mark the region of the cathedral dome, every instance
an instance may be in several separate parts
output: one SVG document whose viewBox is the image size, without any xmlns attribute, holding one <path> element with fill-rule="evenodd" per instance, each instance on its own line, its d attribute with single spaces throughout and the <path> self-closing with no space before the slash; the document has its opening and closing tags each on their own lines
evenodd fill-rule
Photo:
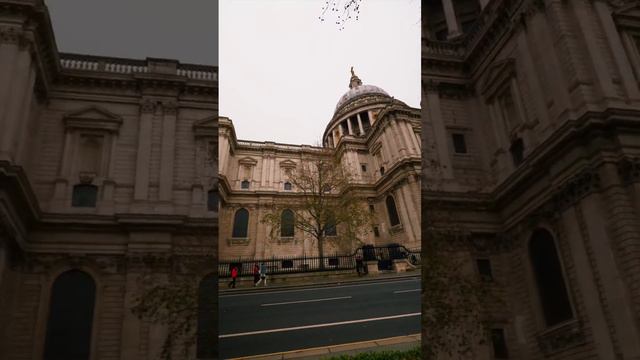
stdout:
<svg viewBox="0 0 640 360">
<path fill-rule="evenodd" d="M 355 74 L 352 66 L 351 71 L 352 74 L 349 86 L 350 89 L 340 98 L 336 106 L 335 111 L 337 112 L 341 107 L 354 99 L 366 95 L 373 94 L 381 95 L 389 97 L 388 93 L 379 87 L 372 85 L 362 84 L 362 82 Z"/>
</svg>

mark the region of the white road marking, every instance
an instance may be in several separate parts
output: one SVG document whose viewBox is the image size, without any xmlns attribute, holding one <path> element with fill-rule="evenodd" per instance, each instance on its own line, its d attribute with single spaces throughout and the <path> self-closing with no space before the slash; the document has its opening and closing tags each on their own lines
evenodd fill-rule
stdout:
<svg viewBox="0 0 640 360">
<path fill-rule="evenodd" d="M 253 292 L 238 294 L 227 294 L 219 295 L 219 298 L 232 297 L 250 296 L 265 295 L 281 293 L 297 292 L 306 291 L 315 291 L 327 289 L 335 289 L 351 287 L 356 287 L 376 285 L 382 284 L 393 283 L 400 283 L 420 281 L 419 277 L 408 280 L 397 281 L 391 280 L 372 283 L 360 284 L 353 284 L 353 285 L 345 283 L 345 284 L 340 286 L 324 287 L 318 287 L 301 289 L 289 290 L 273 291 L 257 292 Z"/>
<path fill-rule="evenodd" d="M 255 331 L 239 333 L 219 335 L 219 338 L 225 338 L 246 336 L 270 333 L 291 331 L 308 329 L 315 328 L 327 327 L 343 325 L 360 323 L 377 321 L 386 320 L 416 316 L 420 316 L 422 312 L 418 312 L 414 313 L 411 313 L 395 315 L 373 318 L 353 320 L 329 323 L 321 324 L 317 324 L 284 328 L 264 330 Z"/>
<path fill-rule="evenodd" d="M 270 306 L 283 305 L 292 304 L 303 303 L 316 302 L 327 301 L 343 299 L 350 299 L 353 297 L 349 296 L 344 296 L 346 297 L 339 297 L 327 298 L 319 299 L 305 300 L 295 301 L 285 302 L 275 303 L 261 304 L 261 306 Z"/>
<path fill-rule="evenodd" d="M 392 292 L 395 294 L 403 293 L 414 292 L 421 291 L 421 289 L 412 289 L 410 290 L 402 290 Z"/>
</svg>

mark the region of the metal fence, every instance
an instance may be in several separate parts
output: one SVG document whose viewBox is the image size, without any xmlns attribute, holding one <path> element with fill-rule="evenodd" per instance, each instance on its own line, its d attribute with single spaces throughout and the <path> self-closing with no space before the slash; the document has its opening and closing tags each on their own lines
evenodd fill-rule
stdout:
<svg viewBox="0 0 640 360">
<path fill-rule="evenodd" d="M 410 250 L 400 245 L 393 245 L 384 247 L 365 246 L 357 249 L 354 253 L 345 255 L 326 255 L 322 258 L 318 257 L 309 257 L 305 256 L 299 257 L 283 257 L 264 259 L 245 259 L 241 258 L 234 260 L 224 260 L 219 262 L 218 267 L 218 273 L 220 278 L 230 277 L 232 267 L 237 267 L 239 271 L 238 277 L 244 277 L 253 276 L 253 270 L 255 265 L 265 264 L 268 275 L 289 274 L 311 272 L 341 270 L 356 270 L 356 260 L 359 258 L 365 261 L 370 261 L 377 260 L 379 270 L 391 270 L 393 265 L 393 260 L 400 259 L 406 259 L 414 265 L 419 265 L 421 260 L 420 254 L 420 250 Z"/>
</svg>

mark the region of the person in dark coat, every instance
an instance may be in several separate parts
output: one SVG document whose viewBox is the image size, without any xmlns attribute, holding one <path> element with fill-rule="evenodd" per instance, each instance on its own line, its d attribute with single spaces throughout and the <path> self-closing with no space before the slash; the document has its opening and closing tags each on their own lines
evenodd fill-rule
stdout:
<svg viewBox="0 0 640 360">
<path fill-rule="evenodd" d="M 253 272 L 254 280 L 254 287 L 257 286 L 257 285 L 260 280 L 260 269 L 258 265 L 259 264 L 254 264 Z"/>
<path fill-rule="evenodd" d="M 361 276 L 363 273 L 363 261 L 362 256 L 358 254 L 356 257 L 356 269 L 359 276 Z"/>
<path fill-rule="evenodd" d="M 236 281 L 238 274 L 238 268 L 235 266 L 234 266 L 231 271 L 231 276 L 232 280 L 229 282 L 228 287 L 233 288 L 237 287 L 236 286 Z"/>
</svg>

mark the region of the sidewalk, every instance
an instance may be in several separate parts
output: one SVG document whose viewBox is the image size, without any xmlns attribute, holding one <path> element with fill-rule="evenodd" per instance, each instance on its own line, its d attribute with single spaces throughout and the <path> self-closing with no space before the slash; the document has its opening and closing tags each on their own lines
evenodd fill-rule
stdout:
<svg viewBox="0 0 640 360">
<path fill-rule="evenodd" d="M 403 336 L 358 342 L 330 346 L 305 349 L 276 353 L 252 356 L 235 358 L 228 360 L 250 360 L 248 359 L 263 360 L 296 359 L 310 360 L 315 359 L 329 359 L 336 356 L 345 355 L 355 355 L 360 353 L 373 351 L 377 352 L 382 351 L 386 351 L 409 350 L 420 345 L 421 339 L 421 334 L 414 334 Z"/>
<path fill-rule="evenodd" d="M 299 277 L 299 278 L 289 276 L 277 278 L 275 275 L 268 278 L 268 286 L 266 287 L 261 285 L 257 287 L 253 287 L 253 279 L 248 279 L 237 280 L 236 288 L 227 288 L 227 281 L 221 281 L 219 284 L 219 294 L 222 295 L 241 292 L 243 293 L 252 292 L 272 291 L 284 289 L 301 288 L 312 286 L 328 286 L 362 282 L 367 282 L 396 279 L 401 278 L 413 278 L 421 276 L 420 267 L 414 270 L 398 273 L 393 272 L 359 276 L 353 272 L 338 274 L 326 274 L 325 276 L 319 275 Z"/>
</svg>

